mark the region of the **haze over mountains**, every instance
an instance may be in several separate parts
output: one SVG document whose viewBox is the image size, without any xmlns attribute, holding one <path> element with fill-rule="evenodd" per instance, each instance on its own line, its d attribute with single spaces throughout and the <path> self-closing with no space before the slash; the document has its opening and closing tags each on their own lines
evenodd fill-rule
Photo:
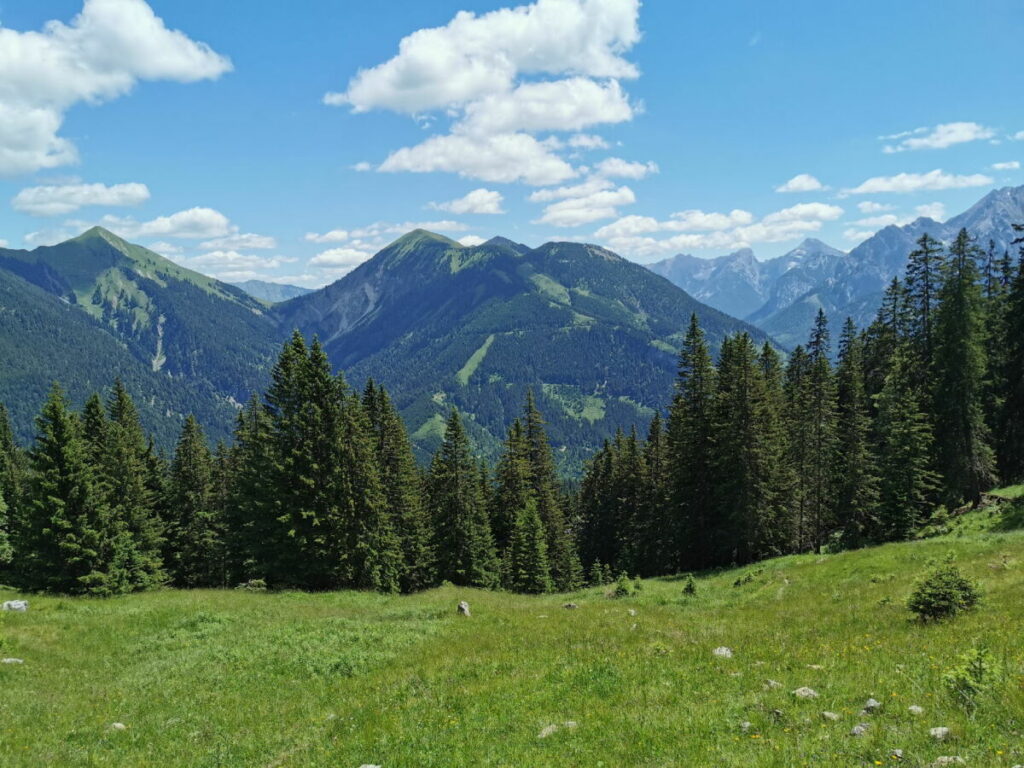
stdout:
<svg viewBox="0 0 1024 768">
<path fill-rule="evenodd" d="M 805 340 L 810 323 L 820 307 L 837 323 L 849 315 L 861 326 L 871 323 L 886 285 L 903 272 L 907 255 L 924 232 L 943 242 L 952 239 L 961 228 L 966 228 L 984 249 L 992 241 L 998 253 L 1009 247 L 1013 237 L 1012 224 L 1024 221 L 1024 186 L 995 189 L 966 211 L 941 223 L 929 218 L 920 218 L 903 226 L 889 225 L 847 253 L 810 238 L 782 257 L 758 262 L 750 248 L 709 260 L 682 254 L 650 265 L 650 269 L 667 278 L 703 302 L 758 326 L 789 349 Z"/>
</svg>

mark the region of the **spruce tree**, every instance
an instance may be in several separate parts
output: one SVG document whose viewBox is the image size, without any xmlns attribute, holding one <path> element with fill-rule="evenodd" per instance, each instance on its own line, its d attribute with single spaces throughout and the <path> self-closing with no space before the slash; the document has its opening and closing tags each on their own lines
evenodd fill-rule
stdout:
<svg viewBox="0 0 1024 768">
<path fill-rule="evenodd" d="M 234 435 L 235 439 L 229 455 L 230 484 L 225 514 L 228 581 L 239 583 L 260 579 L 265 581 L 269 576 L 283 527 L 277 518 L 276 489 L 271 486 L 273 464 L 270 418 L 258 396 L 253 395 L 239 414 Z"/>
<path fill-rule="evenodd" d="M 224 541 L 223 522 L 218 516 L 218 510 L 215 505 L 214 470 L 213 461 L 202 428 L 191 414 L 185 421 L 172 462 L 168 489 L 169 509 L 166 558 L 174 584 L 185 588 L 224 586 Z"/>
<path fill-rule="evenodd" d="M 817 550 L 824 546 L 828 534 L 835 522 L 835 474 L 837 445 L 836 422 L 836 397 L 835 380 L 830 359 L 831 350 L 828 323 L 824 311 L 819 309 L 814 328 L 807 348 L 810 360 L 807 379 L 809 411 L 806 415 L 811 449 L 808 466 L 809 476 L 807 480 L 808 508 L 812 523 L 812 547 Z"/>
<path fill-rule="evenodd" d="M 502 558 L 506 559 L 520 511 L 531 501 L 536 512 L 536 505 L 527 445 L 521 421 L 517 417 L 509 428 L 502 453 L 498 460 L 495 470 L 495 486 L 490 517 L 497 551 Z"/>
<path fill-rule="evenodd" d="M 909 538 L 929 507 L 931 495 L 937 486 L 938 479 L 931 469 L 932 432 L 928 418 L 922 408 L 913 370 L 917 355 L 901 346 L 894 355 L 892 367 L 881 391 L 876 397 L 877 414 L 879 485 L 879 534 L 883 540 L 901 540 Z"/>
<path fill-rule="evenodd" d="M 558 479 L 553 456 L 545 429 L 542 415 L 536 407 L 532 391 L 528 391 L 523 421 L 523 436 L 535 502 L 546 531 L 548 558 L 555 587 L 562 592 L 577 588 L 583 582 L 583 574 L 573 533 L 568 524 L 561 502 L 558 486 Z"/>
<path fill-rule="evenodd" d="M 637 572 L 643 575 L 674 573 L 679 567 L 680 553 L 677 548 L 677 537 L 665 533 L 672 531 L 677 524 L 676 516 L 672 514 L 669 498 L 669 466 L 666 430 L 660 414 L 656 412 L 649 425 L 646 440 L 643 446 L 643 464 L 645 472 L 643 487 L 641 539 L 639 549 L 642 568 Z"/>
<path fill-rule="evenodd" d="M 156 499 L 150 483 L 149 443 L 144 434 L 135 405 L 119 378 L 107 400 L 107 422 L 100 459 L 100 473 L 107 497 L 107 504 L 123 535 L 124 545 L 117 548 L 123 559 L 119 566 L 126 571 L 133 588 L 144 589 L 161 584 L 165 578 L 162 559 L 163 539 L 163 523 L 156 514 Z"/>
<path fill-rule="evenodd" d="M 1009 284 L 1004 317 L 1002 371 L 1002 395 L 999 409 L 997 439 L 1000 476 L 1005 483 L 1019 483 L 1024 481 L 1024 244 L 1022 244 L 1018 267 Z M 1015 230 L 1024 234 L 1024 226 L 1016 225 Z M 1024 236 L 1015 242 L 1024 243 Z"/>
<path fill-rule="evenodd" d="M 790 355 L 785 374 L 785 420 L 788 463 L 793 473 L 792 505 L 793 509 L 794 544 L 797 551 L 806 551 L 811 545 L 812 538 L 811 493 L 811 481 L 813 474 L 814 458 L 813 435 L 809 421 L 812 407 L 810 377 L 811 359 L 802 345 L 798 345 Z"/>
<path fill-rule="evenodd" d="M 834 474 L 836 478 L 836 519 L 842 531 L 843 543 L 850 547 L 861 546 L 877 534 L 878 477 L 876 463 L 871 444 L 871 418 L 864 380 L 863 342 L 852 320 L 848 318 L 844 326 L 839 346 L 839 361 L 837 372 L 838 417 L 837 421 L 838 449 Z"/>
<path fill-rule="evenodd" d="M 29 454 L 31 481 L 27 502 L 17 540 L 19 582 L 23 587 L 73 594 L 105 595 L 126 591 L 132 586 L 126 573 L 118 570 L 117 562 L 123 560 L 116 548 L 123 545 L 97 483 L 87 444 L 83 438 L 79 419 L 69 408 L 63 392 L 55 383 L 36 421 L 37 438 Z"/>
<path fill-rule="evenodd" d="M 905 282 L 907 298 L 911 321 L 910 335 L 914 342 L 914 348 L 922 365 L 920 371 L 924 382 L 933 362 L 935 341 L 934 336 L 935 316 L 940 297 L 945 261 L 941 244 L 925 232 L 917 241 L 917 248 L 909 254 Z"/>
<path fill-rule="evenodd" d="M 517 512 L 503 568 L 505 572 L 505 586 L 512 591 L 524 593 L 542 593 L 552 591 L 553 587 L 547 555 L 547 535 L 534 500 L 530 497 Z"/>
<path fill-rule="evenodd" d="M 422 490 L 422 482 L 405 426 L 385 390 L 371 380 L 367 383 L 363 397 L 363 405 L 371 424 L 376 442 L 377 463 L 385 497 L 385 505 L 397 530 L 404 559 L 401 578 L 402 591 L 410 592 L 431 587 L 436 581 L 434 535 Z"/>
<path fill-rule="evenodd" d="M 438 539 L 438 577 L 465 586 L 492 587 L 498 584 L 498 563 L 488 513 L 480 494 L 479 472 L 470 452 L 470 443 L 457 410 L 453 408 L 446 422 L 444 441 L 432 461 L 428 482 L 430 506 Z"/>
<path fill-rule="evenodd" d="M 763 385 L 763 398 L 759 405 L 758 411 L 761 445 L 764 503 L 760 514 L 761 518 L 759 550 L 766 556 L 782 555 L 792 551 L 795 543 L 795 529 L 792 507 L 792 497 L 795 484 L 793 472 L 789 464 L 786 422 L 786 401 L 784 389 L 784 371 L 781 357 L 769 342 L 764 342 L 757 362 Z"/>
<path fill-rule="evenodd" d="M 986 373 L 984 308 L 977 266 L 978 250 L 965 229 L 961 230 L 950 249 L 939 296 L 940 302 L 935 320 L 934 387 L 933 391 L 938 468 L 943 478 L 944 495 L 948 504 L 957 504 L 962 500 L 975 504 L 994 481 L 994 458 L 989 442 L 990 437 L 984 416 L 984 385 Z"/>
<path fill-rule="evenodd" d="M 713 407 L 716 389 L 716 375 L 709 348 L 695 313 L 691 318 L 680 354 L 674 397 L 670 406 L 667 434 L 668 473 L 670 514 L 674 522 L 664 534 L 673 539 L 673 549 L 680 553 L 675 570 L 698 570 L 709 566 L 715 558 L 710 548 L 710 531 L 714 518 L 712 475 L 713 439 Z"/>
<path fill-rule="evenodd" d="M 590 564 L 591 571 L 598 564 L 609 564 L 619 559 L 619 522 L 616 517 L 617 508 L 614 502 L 613 484 L 615 473 L 615 457 L 612 442 L 605 438 L 602 446 L 589 462 L 581 483 L 578 502 L 582 523 L 581 550 L 584 561 Z"/>
<path fill-rule="evenodd" d="M 23 455 L 15 441 L 8 413 L 4 405 L 0 402 L 0 508 L 0 571 L 13 559 L 13 542 L 19 518 L 18 512 L 25 475 Z"/>
</svg>

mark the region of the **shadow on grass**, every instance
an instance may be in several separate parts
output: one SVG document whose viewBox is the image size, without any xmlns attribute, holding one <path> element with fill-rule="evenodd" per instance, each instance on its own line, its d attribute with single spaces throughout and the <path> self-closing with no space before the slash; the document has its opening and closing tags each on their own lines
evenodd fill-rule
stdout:
<svg viewBox="0 0 1024 768">
<path fill-rule="evenodd" d="M 993 527 L 994 531 L 1004 532 L 1016 530 L 1024 528 L 1024 502 L 1019 501 L 1005 508 L 1000 518 Z"/>
</svg>

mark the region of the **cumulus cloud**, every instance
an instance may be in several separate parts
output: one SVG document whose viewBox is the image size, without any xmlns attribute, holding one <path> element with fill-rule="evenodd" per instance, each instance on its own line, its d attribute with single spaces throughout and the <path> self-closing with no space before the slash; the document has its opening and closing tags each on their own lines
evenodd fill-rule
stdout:
<svg viewBox="0 0 1024 768">
<path fill-rule="evenodd" d="M 503 197 L 499 192 L 482 188 L 471 191 L 461 198 L 441 203 L 430 203 L 429 207 L 437 210 L 446 211 L 457 215 L 470 214 L 502 214 L 506 212 L 502 209 Z"/>
<path fill-rule="evenodd" d="M 898 215 L 894 213 L 882 213 L 878 215 L 870 216 L 852 222 L 853 227 L 845 230 L 843 235 L 846 239 L 859 242 L 865 240 L 880 229 L 890 226 L 905 226 L 921 216 L 942 222 L 946 215 L 945 205 L 940 201 L 916 206 L 913 210 L 913 214 L 903 215 Z M 883 210 L 892 209 L 890 205 Z"/>
<path fill-rule="evenodd" d="M 872 201 L 863 201 L 856 204 L 861 213 L 868 214 L 877 213 L 892 210 L 893 206 L 888 204 L 883 204 Z"/>
<path fill-rule="evenodd" d="M 310 259 L 309 265 L 334 278 L 342 277 L 373 256 L 373 252 L 365 247 L 340 247 L 323 251 Z"/>
<path fill-rule="evenodd" d="M 896 143 L 884 145 L 883 151 L 889 154 L 906 151 L 929 149 L 943 149 L 957 144 L 992 138 L 995 134 L 994 130 L 975 122 L 954 122 L 938 125 L 933 128 L 919 128 L 893 135 L 880 137 L 881 140 L 900 140 Z"/>
<path fill-rule="evenodd" d="M 624 178 L 636 180 L 642 179 L 649 174 L 656 174 L 660 170 L 655 162 L 641 162 L 629 161 L 616 157 L 611 157 L 600 161 L 595 168 L 595 174 L 608 178 Z"/>
<path fill-rule="evenodd" d="M 474 235 L 467 235 L 457 240 L 460 244 L 471 247 L 480 245 L 486 242 L 485 238 Z"/>
<path fill-rule="evenodd" d="M 306 241 L 323 244 L 338 242 L 343 242 L 349 239 L 350 236 L 348 231 L 343 229 L 335 229 L 322 233 L 306 233 L 304 237 Z"/>
<path fill-rule="evenodd" d="M 809 174 L 803 173 L 795 176 L 783 184 L 776 188 L 775 192 L 786 193 L 819 191 L 825 189 L 824 185 L 815 177 Z"/>
<path fill-rule="evenodd" d="M 184 83 L 216 78 L 231 69 L 231 62 L 203 43 L 193 41 L 181 31 L 169 29 L 144 0 L 85 0 L 82 10 L 69 24 L 56 20 L 48 22 L 41 31 L 22 32 L 0 27 L 0 175 L 15 175 L 76 162 L 78 155 L 74 144 L 58 135 L 66 111 L 76 103 L 98 104 L 127 94 L 139 80 L 170 80 Z"/>
<path fill-rule="evenodd" d="M 638 258 L 652 257 L 688 250 L 713 249 L 733 249 L 760 243 L 782 242 L 820 230 L 824 222 L 836 220 L 844 214 L 843 208 L 821 203 L 802 203 L 766 215 L 758 220 L 749 212 L 738 209 L 726 213 L 691 210 L 672 214 L 666 221 L 644 216 L 629 216 L 623 217 L 597 230 L 594 236 L 619 253 Z M 657 238 L 653 234 L 677 232 L 668 237 Z"/>
<path fill-rule="evenodd" d="M 241 253 L 234 250 L 216 250 L 186 259 L 179 259 L 178 263 L 199 270 L 212 270 L 216 273 L 249 269 L 275 269 L 285 264 L 294 262 L 298 259 L 290 257 L 257 255 Z"/>
<path fill-rule="evenodd" d="M 454 133 L 434 136 L 415 146 L 402 148 L 390 154 L 377 169 L 384 172 L 423 172 L 442 171 L 496 183 L 522 182 L 538 186 L 559 183 L 577 175 L 577 171 L 567 162 L 553 152 L 550 146 L 526 133 L 501 134 L 493 136 L 471 136 Z"/>
<path fill-rule="evenodd" d="M 1024 141 L 1024 130 L 1017 132 L 1011 136 L 1011 139 L 1014 140 Z"/>
<path fill-rule="evenodd" d="M 127 239 L 150 237 L 165 237 L 195 239 L 224 237 L 235 234 L 236 230 L 225 215 L 213 209 L 204 207 L 194 207 L 166 216 L 161 216 L 146 222 L 139 222 L 133 219 L 107 215 L 102 218 L 99 223 L 106 228 Z"/>
<path fill-rule="evenodd" d="M 579 174 L 557 153 L 564 145 L 558 140 L 538 140 L 540 132 L 577 132 L 568 145 L 577 149 L 605 148 L 604 140 L 578 132 L 592 125 L 629 122 L 637 111 L 622 86 L 622 81 L 639 76 L 636 66 L 623 57 L 641 38 L 637 24 L 640 0 L 537 0 L 532 4 L 485 13 L 460 12 L 445 26 L 419 30 L 400 40 L 397 55 L 352 77 L 345 91 L 325 94 L 326 105 L 347 106 L 358 113 L 382 108 L 420 118 L 435 112 L 449 120 L 448 132 L 434 135 L 419 144 L 394 151 L 377 167 L 381 171 L 427 172 L 442 171 L 491 182 L 519 182 L 539 186 L 560 183 Z"/>
<path fill-rule="evenodd" d="M 277 247 L 277 243 L 275 237 L 250 233 L 236 233 L 199 243 L 199 248 L 205 250 L 227 250 L 231 251 L 243 249 L 273 249 Z"/>
<path fill-rule="evenodd" d="M 921 191 L 934 191 L 985 186 L 993 183 L 993 178 L 982 174 L 962 175 L 947 174 L 939 168 L 926 173 L 902 173 L 892 176 L 882 176 L 869 178 L 856 187 L 843 191 L 848 194 L 907 193 Z"/>
<path fill-rule="evenodd" d="M 149 250 L 153 251 L 168 258 L 180 255 L 184 253 L 184 248 L 178 245 L 163 241 L 158 241 L 147 246 Z"/>
<path fill-rule="evenodd" d="M 127 183 L 108 186 L 100 183 L 86 184 L 71 184 L 38 186 L 22 189 L 12 200 L 12 205 L 15 210 L 35 216 L 55 216 L 68 214 L 87 206 L 130 206 L 137 205 L 149 199 L 150 193 L 146 185 L 139 183 Z"/>
<path fill-rule="evenodd" d="M 1020 161 L 1007 161 L 1005 162 L 999 162 L 992 164 L 991 168 L 995 170 L 1020 170 Z"/>
<path fill-rule="evenodd" d="M 574 227 L 600 220 L 614 217 L 618 215 L 617 207 L 634 203 L 636 198 L 632 190 L 625 185 L 614 189 L 597 190 L 583 195 L 568 197 L 546 206 L 541 217 L 535 222 L 560 227 Z"/>
<path fill-rule="evenodd" d="M 7 240 L 2 238 L 0 238 L 0 248 L 7 248 L 9 244 Z"/>
</svg>

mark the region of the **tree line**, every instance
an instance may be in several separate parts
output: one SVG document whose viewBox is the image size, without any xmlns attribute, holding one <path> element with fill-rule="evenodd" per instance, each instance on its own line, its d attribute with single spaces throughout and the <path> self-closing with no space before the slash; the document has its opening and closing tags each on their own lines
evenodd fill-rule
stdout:
<svg viewBox="0 0 1024 768">
<path fill-rule="evenodd" d="M 828 320 L 820 311 L 808 342 L 785 359 L 768 343 L 759 348 L 743 332 L 725 340 L 716 362 L 694 315 L 680 353 L 677 386 L 666 416 L 656 414 L 645 435 L 618 433 L 592 457 L 579 489 L 568 491 L 560 480 L 541 415 L 531 394 L 508 432 L 501 457 L 492 468 L 476 458 L 457 410 L 447 418 L 444 440 L 427 468 L 418 467 L 405 426 L 385 390 L 372 381 L 359 393 L 332 369 L 320 343 L 295 334 L 283 347 L 264 396 L 254 396 L 239 413 L 233 443 L 211 449 L 198 420 L 186 418 L 173 457 L 166 459 L 143 432 L 135 404 L 119 381 L 105 400 L 94 394 L 78 412 L 55 384 L 36 420 L 37 438 L 25 451 L 15 443 L 6 413 L 0 405 L 0 571 L 20 588 L 107 596 L 165 585 L 189 588 L 259 584 L 279 588 L 417 591 L 443 582 L 537 594 L 608 582 L 616 574 L 658 575 L 729 565 L 787 553 L 849 547 L 908 538 L 937 505 L 976 503 L 997 480 L 1024 481 L 1024 249 L 1015 265 L 1008 252 L 982 251 L 964 230 L 947 249 L 925 234 L 911 253 L 904 279 L 893 279 L 875 321 L 861 332 L 847 319 L 834 356 Z"/>
<path fill-rule="evenodd" d="M 726 339 L 716 364 L 695 316 L 681 350 L 676 388 L 666 419 L 656 416 L 645 436 L 619 433 L 591 461 L 578 497 L 582 560 L 646 576 L 722 566 L 791 553 L 854 547 L 909 538 L 935 508 L 977 503 L 994 484 L 1024 481 L 1024 246 L 1017 262 L 992 244 L 984 251 L 963 230 L 947 248 L 924 234 L 909 257 L 904 278 L 891 281 L 875 321 L 860 332 L 849 319 L 842 327 L 834 357 L 827 317 L 820 309 L 807 345 L 798 346 L 785 362 L 769 343 L 757 348 L 746 333 Z"/>
</svg>

